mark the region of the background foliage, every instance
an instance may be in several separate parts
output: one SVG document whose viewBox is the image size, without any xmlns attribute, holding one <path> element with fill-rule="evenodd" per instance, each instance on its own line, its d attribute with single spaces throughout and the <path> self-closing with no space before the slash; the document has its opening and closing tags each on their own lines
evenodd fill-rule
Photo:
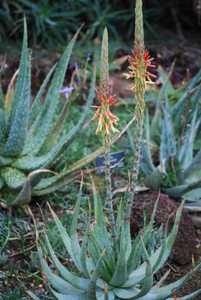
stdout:
<svg viewBox="0 0 201 300">
<path fill-rule="evenodd" d="M 105 0 L 60 0 L 56 1 L 50 0 L 2 0 L 0 4 L 0 41 L 10 40 L 15 41 L 19 39 L 22 35 L 23 29 L 23 15 L 25 14 L 27 17 L 29 29 L 32 34 L 30 46 L 40 45 L 44 47 L 54 47 L 65 43 L 81 24 L 85 23 L 84 31 L 86 39 L 98 37 L 107 24 L 111 37 L 119 38 L 121 35 L 124 40 L 130 40 L 133 30 L 133 20 L 135 0 L 113 0 L 109 1 Z M 150 36 L 158 38 L 158 31 L 154 25 L 169 27 L 174 29 L 179 26 L 186 28 L 191 28 L 199 31 L 200 15 L 199 4 L 197 0 L 191 1 L 168 1 L 165 3 L 160 0 L 144 0 L 144 7 L 145 29 Z"/>
</svg>

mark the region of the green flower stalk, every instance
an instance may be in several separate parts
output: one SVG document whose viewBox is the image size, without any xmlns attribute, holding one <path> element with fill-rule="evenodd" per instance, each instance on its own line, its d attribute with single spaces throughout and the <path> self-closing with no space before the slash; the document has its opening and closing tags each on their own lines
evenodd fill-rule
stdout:
<svg viewBox="0 0 201 300">
<path fill-rule="evenodd" d="M 132 79 L 132 84 L 131 88 L 134 92 L 135 98 L 135 110 L 134 114 L 135 118 L 135 127 L 133 139 L 134 139 L 134 148 L 135 146 L 133 157 L 133 166 L 130 183 L 128 198 L 126 219 L 129 222 L 133 202 L 136 189 L 136 184 L 138 180 L 139 169 L 141 152 L 141 146 L 143 131 L 144 117 L 145 105 L 144 96 L 146 88 L 147 83 L 150 83 L 154 75 L 149 72 L 147 68 L 154 67 L 152 63 L 152 59 L 149 54 L 145 49 L 144 44 L 143 16 L 142 9 L 142 0 L 136 0 L 135 17 L 135 33 L 134 48 L 132 54 L 129 58 L 129 71 L 126 75 L 127 79 Z"/>
<path fill-rule="evenodd" d="M 99 87 L 97 91 L 97 97 L 101 105 L 95 106 L 96 110 L 95 114 L 93 119 L 98 119 L 98 124 L 97 128 L 96 133 L 101 133 L 103 137 L 103 141 L 105 148 L 105 177 L 107 193 L 105 206 L 110 226 L 111 226 L 112 236 L 115 240 L 115 219 L 113 207 L 113 196 L 112 185 L 111 170 L 110 159 L 111 139 L 112 133 L 117 132 L 116 126 L 118 122 L 118 118 L 110 111 L 110 107 L 116 104 L 116 98 L 111 93 L 109 82 L 109 74 L 108 51 L 108 32 L 106 28 L 105 29 L 103 35 L 101 54 L 100 73 L 100 82 Z"/>
</svg>

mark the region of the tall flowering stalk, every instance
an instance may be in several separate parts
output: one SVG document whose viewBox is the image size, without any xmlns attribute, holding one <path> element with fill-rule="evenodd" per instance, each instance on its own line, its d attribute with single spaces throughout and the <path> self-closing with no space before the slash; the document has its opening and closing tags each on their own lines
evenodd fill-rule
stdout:
<svg viewBox="0 0 201 300">
<path fill-rule="evenodd" d="M 105 175 L 107 194 L 105 205 L 106 213 L 108 217 L 109 223 L 111 227 L 112 236 L 114 240 L 116 235 L 115 230 L 115 219 L 113 207 L 113 193 L 112 188 L 111 169 L 110 160 L 111 140 L 112 134 L 118 131 L 116 127 L 118 121 L 118 117 L 114 115 L 111 111 L 111 107 L 115 105 L 117 101 L 115 96 L 111 92 L 109 84 L 109 74 L 108 51 L 108 32 L 105 28 L 103 35 L 101 54 L 100 73 L 100 80 L 99 87 L 97 90 L 97 98 L 99 102 L 99 105 L 95 106 L 96 110 L 93 119 L 98 121 L 98 125 L 96 131 L 97 134 L 102 134 L 105 151 L 104 155 L 105 161 Z"/>
<path fill-rule="evenodd" d="M 145 105 L 144 96 L 147 84 L 151 83 L 154 76 L 148 69 L 154 67 L 153 63 L 148 51 L 145 50 L 144 41 L 143 19 L 142 6 L 142 0 L 136 0 L 135 17 L 135 33 L 134 48 L 130 57 L 129 58 L 129 71 L 126 75 L 127 79 L 132 79 L 132 84 L 131 89 L 133 90 L 135 99 L 135 109 L 134 114 L 135 118 L 134 143 L 135 147 L 133 157 L 133 167 L 131 175 L 128 198 L 126 218 L 129 223 L 134 197 L 136 190 L 136 185 L 138 180 L 140 159 L 141 155 L 141 147 L 143 131 L 144 117 Z"/>
</svg>

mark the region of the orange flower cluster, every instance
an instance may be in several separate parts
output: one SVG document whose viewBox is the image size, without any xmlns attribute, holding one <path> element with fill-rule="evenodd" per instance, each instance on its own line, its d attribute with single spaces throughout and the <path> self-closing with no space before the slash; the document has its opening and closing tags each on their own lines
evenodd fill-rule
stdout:
<svg viewBox="0 0 201 300">
<path fill-rule="evenodd" d="M 109 137 L 112 132 L 116 132 L 118 131 L 116 127 L 117 124 L 119 119 L 110 110 L 110 108 L 116 104 L 117 100 L 115 96 L 108 93 L 103 93 L 99 90 L 97 90 L 97 97 L 99 101 L 100 105 L 93 106 L 97 109 L 94 115 L 93 120 L 98 119 L 98 125 L 96 130 L 96 134 L 101 133 L 101 132 L 105 135 L 108 140 L 110 138 Z"/>
<path fill-rule="evenodd" d="M 152 83 L 152 79 L 157 77 L 152 72 L 151 74 L 150 68 L 155 68 L 155 64 L 152 63 L 153 59 L 147 50 L 143 51 L 143 53 L 134 49 L 131 56 L 130 55 L 128 59 L 129 63 L 129 72 L 130 73 L 126 74 L 127 79 L 144 78 L 145 82 L 148 83 Z"/>
</svg>

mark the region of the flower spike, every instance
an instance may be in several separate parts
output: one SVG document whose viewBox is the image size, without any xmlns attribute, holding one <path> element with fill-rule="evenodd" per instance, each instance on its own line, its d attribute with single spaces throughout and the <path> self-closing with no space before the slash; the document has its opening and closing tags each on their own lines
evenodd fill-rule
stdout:
<svg viewBox="0 0 201 300">
<path fill-rule="evenodd" d="M 152 79 L 156 76 L 151 73 L 149 69 L 154 67 L 151 56 L 147 50 L 145 50 L 144 41 L 143 17 L 142 8 L 142 0 L 136 0 L 135 15 L 135 31 L 134 48 L 131 55 L 128 60 L 129 61 L 128 74 L 126 74 L 127 79 L 131 79 L 132 81 L 131 89 L 132 89 L 134 93 L 135 107 L 134 115 L 135 119 L 135 129 L 133 132 L 134 149 L 133 154 L 133 166 L 131 174 L 131 178 L 129 188 L 129 192 L 127 204 L 126 215 L 126 221 L 129 222 L 131 213 L 138 180 L 139 171 L 141 155 L 143 133 L 145 102 L 144 97 L 147 84 L 152 82 Z"/>
<path fill-rule="evenodd" d="M 108 51 L 108 32 L 106 28 L 103 34 L 102 49 L 101 49 L 100 80 L 99 88 L 96 90 L 97 98 L 99 102 L 99 105 L 93 106 L 97 109 L 94 115 L 93 120 L 98 119 L 98 125 L 96 130 L 96 134 L 101 133 L 103 136 L 106 143 L 110 143 L 111 134 L 117 132 L 116 126 L 118 123 L 118 117 L 114 115 L 111 111 L 111 107 L 116 105 L 117 101 L 116 97 L 112 93 L 109 84 L 109 74 Z"/>
</svg>

